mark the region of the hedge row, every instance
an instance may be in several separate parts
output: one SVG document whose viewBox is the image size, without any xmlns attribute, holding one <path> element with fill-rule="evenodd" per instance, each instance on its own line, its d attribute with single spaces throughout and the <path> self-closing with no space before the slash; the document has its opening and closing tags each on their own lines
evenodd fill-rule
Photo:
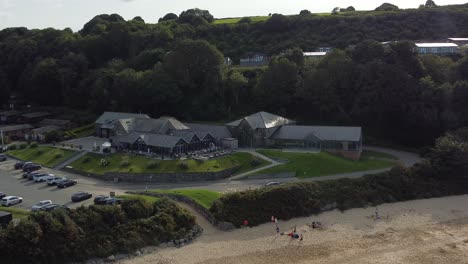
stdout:
<svg viewBox="0 0 468 264">
<path fill-rule="evenodd" d="M 140 200 L 125 200 L 121 206 L 98 206 L 80 207 L 75 210 L 55 210 L 51 213 L 43 212 L 32 214 L 28 219 L 22 220 L 16 225 L 10 224 L 7 229 L 0 230 L 0 254 L 2 263 L 65 263 L 85 260 L 96 257 L 105 257 L 118 253 L 131 253 L 140 248 L 150 245 L 157 245 L 162 242 L 180 238 L 195 225 L 195 218 L 186 211 L 167 199 L 161 199 L 153 204 Z"/>
<path fill-rule="evenodd" d="M 409 168 L 395 167 L 391 171 L 375 175 L 369 175 L 356 179 L 344 179 L 327 181 L 302 183 L 292 183 L 281 186 L 270 187 L 231 193 L 224 195 L 214 203 L 210 210 L 218 220 L 232 223 L 237 226 L 241 226 L 244 220 L 248 220 L 250 225 L 256 225 L 270 221 L 272 215 L 282 219 L 306 216 L 328 210 L 337 208 L 341 210 L 378 205 L 385 203 L 468 193 L 468 137 L 464 138 L 457 134 L 446 136 L 438 140 L 435 148 L 430 153 L 426 162 Z"/>
</svg>

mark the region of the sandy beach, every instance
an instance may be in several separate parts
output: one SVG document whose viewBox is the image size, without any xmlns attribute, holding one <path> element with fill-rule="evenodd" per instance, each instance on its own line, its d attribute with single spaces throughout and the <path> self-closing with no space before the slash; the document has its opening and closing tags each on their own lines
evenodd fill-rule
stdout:
<svg viewBox="0 0 468 264">
<path fill-rule="evenodd" d="M 180 248 L 161 248 L 150 254 L 119 262 L 136 264 L 149 263 L 163 264 L 218 263 L 228 264 L 271 263 L 374 263 L 383 263 L 468 264 L 468 195 L 385 204 L 378 207 L 380 219 L 374 220 L 375 207 L 348 210 L 344 212 L 333 211 L 314 216 L 283 221 L 279 220 L 280 232 L 288 232 L 297 227 L 297 231 L 303 234 L 304 241 L 293 240 L 287 236 L 276 235 L 274 222 L 252 228 L 245 228 L 229 232 L 221 232 L 207 226 L 205 221 L 200 221 L 206 230 L 205 234 L 194 243 Z M 325 227 L 320 230 L 313 229 L 309 226 L 312 221 L 321 221 Z"/>
</svg>

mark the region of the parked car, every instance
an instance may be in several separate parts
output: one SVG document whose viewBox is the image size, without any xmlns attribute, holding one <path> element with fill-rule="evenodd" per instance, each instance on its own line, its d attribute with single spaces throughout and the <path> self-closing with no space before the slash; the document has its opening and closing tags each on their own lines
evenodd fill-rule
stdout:
<svg viewBox="0 0 468 264">
<path fill-rule="evenodd" d="M 107 199 L 112 197 L 104 195 L 97 195 L 94 199 L 94 204 L 98 205 L 105 204 Z"/>
<path fill-rule="evenodd" d="M 33 162 L 28 162 L 30 161 L 26 162 L 20 161 L 21 162 L 16 162 L 14 165 L 14 169 L 22 169 L 24 165 L 32 163 Z"/>
<path fill-rule="evenodd" d="M 28 180 L 34 180 L 34 177 L 43 176 L 47 175 L 47 173 L 43 172 L 39 172 L 41 173 L 32 174 L 28 174 Z"/>
<path fill-rule="evenodd" d="M 57 184 L 58 182 L 62 181 L 67 180 L 66 178 L 62 177 L 54 176 L 54 177 L 48 180 L 47 181 L 47 185 L 48 185 L 52 186 Z"/>
<path fill-rule="evenodd" d="M 71 201 L 74 202 L 78 202 L 86 200 L 91 198 L 92 196 L 92 194 L 87 192 L 83 192 L 81 191 L 76 193 L 71 196 Z"/>
<path fill-rule="evenodd" d="M 122 203 L 123 199 L 120 198 L 110 197 L 105 200 L 105 205 L 109 205 L 120 204 Z"/>
<path fill-rule="evenodd" d="M 43 211 L 49 212 L 52 211 L 56 209 L 62 209 L 69 210 L 69 208 L 68 207 L 64 205 L 54 204 L 48 204 L 41 208 L 42 212 Z"/>
<path fill-rule="evenodd" d="M 23 198 L 22 197 L 14 196 L 6 196 L 0 200 L 0 204 L 3 206 L 10 206 L 21 203 L 23 200 Z"/>
<path fill-rule="evenodd" d="M 58 188 L 64 188 L 72 186 L 77 184 L 77 181 L 73 180 L 64 180 L 57 183 L 57 185 Z"/>
<path fill-rule="evenodd" d="M 13 220 L 12 214 L 10 212 L 0 211 L 0 226 L 1 226 L 5 228 L 7 227 L 9 223 Z"/>
<path fill-rule="evenodd" d="M 29 178 L 30 176 L 32 177 L 38 174 L 42 174 L 45 172 L 39 171 L 35 171 L 31 172 L 27 172 L 23 173 L 22 177 L 25 178 Z"/>
<path fill-rule="evenodd" d="M 6 197 L 6 193 L 2 192 L 0 192 L 0 199 Z"/>
<path fill-rule="evenodd" d="M 31 164 L 25 164 L 23 167 L 23 171 L 26 172 L 30 172 L 34 171 L 39 170 L 42 168 L 40 165 L 33 163 L 29 163 Z"/>
<path fill-rule="evenodd" d="M 51 174 L 45 174 L 47 175 L 37 176 L 37 175 L 33 177 L 33 180 L 36 182 L 44 182 L 50 179 L 55 177 L 55 175 Z"/>
<path fill-rule="evenodd" d="M 51 204 L 52 204 L 52 201 L 50 200 L 43 200 L 39 202 L 31 207 L 31 211 L 37 211 L 41 210 L 44 206 Z"/>
<path fill-rule="evenodd" d="M 0 154 L 0 162 L 5 161 L 7 160 L 7 156 L 4 154 Z"/>
<path fill-rule="evenodd" d="M 274 182 L 269 182 L 265 184 L 266 187 L 278 185 L 280 185 L 280 182 L 278 182 L 272 181 Z"/>
</svg>

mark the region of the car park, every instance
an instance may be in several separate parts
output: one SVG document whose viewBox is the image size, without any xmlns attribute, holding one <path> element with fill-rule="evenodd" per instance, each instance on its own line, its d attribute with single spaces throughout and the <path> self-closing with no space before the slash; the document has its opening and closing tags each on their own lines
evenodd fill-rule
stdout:
<svg viewBox="0 0 468 264">
<path fill-rule="evenodd" d="M 33 175 L 33 176 L 40 173 L 44 173 L 39 171 L 33 171 L 35 172 L 31 172 L 27 173 L 29 172 L 24 172 L 22 175 L 23 178 L 29 178 L 29 175 Z"/>
<path fill-rule="evenodd" d="M 280 182 L 272 181 L 274 182 L 269 182 L 265 184 L 266 187 L 280 185 Z"/>
<path fill-rule="evenodd" d="M 52 204 L 52 201 L 50 200 L 44 200 L 42 201 L 41 201 L 31 207 L 31 211 L 38 211 L 42 209 L 43 207 L 47 205 Z"/>
<path fill-rule="evenodd" d="M 19 161 L 21 162 L 16 162 L 14 165 L 14 169 L 22 169 L 24 165 L 32 163 L 33 162 L 27 162 Z"/>
<path fill-rule="evenodd" d="M 57 185 L 58 188 L 64 188 L 72 186 L 77 184 L 77 181 L 73 180 L 64 180 L 57 183 Z"/>
<path fill-rule="evenodd" d="M 91 198 L 92 196 L 92 194 L 87 192 L 83 192 L 81 191 L 76 193 L 71 196 L 71 201 L 74 202 L 80 202 Z"/>
<path fill-rule="evenodd" d="M 7 160 L 7 156 L 4 154 L 0 154 L 0 163 L 2 161 L 6 161 Z"/>
<path fill-rule="evenodd" d="M 50 179 L 55 177 L 55 175 L 51 174 L 47 174 L 45 175 L 37 176 L 37 175 L 33 177 L 33 180 L 36 182 L 44 182 Z"/>
<path fill-rule="evenodd" d="M 2 192 L 0 192 L 0 199 L 6 197 L 6 193 Z"/>
<path fill-rule="evenodd" d="M 49 179 L 48 181 L 47 179 L 47 185 L 48 185 L 52 186 L 57 184 L 58 182 L 62 181 L 67 180 L 66 178 L 62 177 L 54 176 L 54 177 Z"/>
<path fill-rule="evenodd" d="M 0 204 L 3 206 L 10 206 L 21 203 L 23 200 L 23 198 L 22 197 L 14 196 L 6 196 L 0 200 Z"/>
<path fill-rule="evenodd" d="M 42 168 L 40 165 L 33 163 L 29 163 L 31 164 L 25 164 L 23 167 L 23 171 L 26 172 L 30 172 L 34 171 L 39 170 Z"/>
</svg>

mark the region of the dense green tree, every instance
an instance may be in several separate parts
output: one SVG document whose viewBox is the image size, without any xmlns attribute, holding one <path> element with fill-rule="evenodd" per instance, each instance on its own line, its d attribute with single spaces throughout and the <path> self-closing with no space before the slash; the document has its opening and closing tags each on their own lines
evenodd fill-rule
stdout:
<svg viewBox="0 0 468 264">
<path fill-rule="evenodd" d="M 397 11 L 399 10 L 398 6 L 388 3 L 383 3 L 383 4 L 376 8 L 375 11 Z"/>
<path fill-rule="evenodd" d="M 432 8 L 437 7 L 436 3 L 432 0 L 427 0 L 424 6 L 427 8 Z"/>
<path fill-rule="evenodd" d="M 300 15 L 308 15 L 312 13 L 308 10 L 304 9 L 305 10 L 301 10 L 299 14 Z"/>
<path fill-rule="evenodd" d="M 178 19 L 178 16 L 176 14 L 172 13 L 169 13 L 167 14 L 163 17 L 158 20 L 158 22 L 168 21 L 170 20 L 174 20 Z"/>
<path fill-rule="evenodd" d="M 181 23 L 188 23 L 194 25 L 200 25 L 207 22 L 207 23 L 211 23 L 214 21 L 214 17 L 210 14 L 208 10 L 204 10 L 197 8 L 193 8 L 195 9 L 189 9 L 185 11 L 182 12 L 179 16 L 178 21 Z"/>
</svg>

